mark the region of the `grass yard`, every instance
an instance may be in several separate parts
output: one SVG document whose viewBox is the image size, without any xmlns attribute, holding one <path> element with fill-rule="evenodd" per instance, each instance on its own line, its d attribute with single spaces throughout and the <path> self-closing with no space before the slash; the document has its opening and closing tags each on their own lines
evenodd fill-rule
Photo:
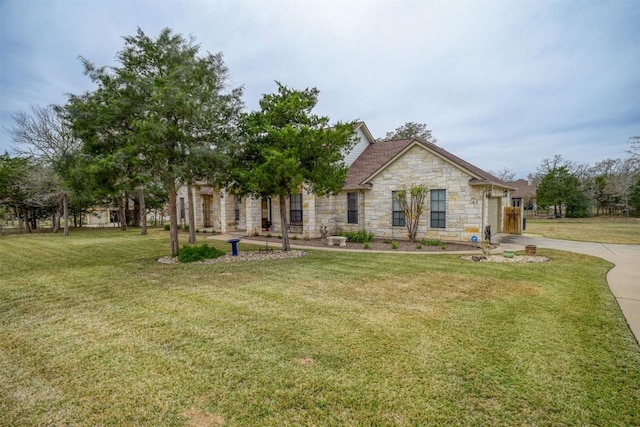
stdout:
<svg viewBox="0 0 640 427">
<path fill-rule="evenodd" d="M 166 232 L 154 231 L 148 236 L 114 230 L 73 232 L 67 239 L 60 235 L 6 236 L 0 239 L 0 425 L 179 425 L 244 426 L 327 425 L 572 425 L 619 426 L 640 425 L 640 352 L 604 280 L 611 265 L 600 259 L 574 254 L 539 249 L 553 260 L 544 264 L 507 264 L 465 263 L 453 255 L 412 255 L 310 251 L 306 257 L 278 261 L 196 265 L 161 265 L 155 260 L 169 252 Z M 216 242 L 219 247 L 229 251 L 228 243 Z"/>
<path fill-rule="evenodd" d="M 538 234 L 550 238 L 579 241 L 587 241 L 603 243 L 630 244 L 640 244 L 640 218 L 620 217 L 602 217 L 597 217 L 574 219 L 569 218 L 555 219 L 527 219 L 525 234 Z"/>
</svg>

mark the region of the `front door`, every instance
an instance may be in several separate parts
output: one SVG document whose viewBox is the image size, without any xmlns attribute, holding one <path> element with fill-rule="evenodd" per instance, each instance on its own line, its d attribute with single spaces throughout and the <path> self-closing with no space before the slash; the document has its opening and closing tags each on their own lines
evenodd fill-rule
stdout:
<svg viewBox="0 0 640 427">
<path fill-rule="evenodd" d="M 261 205 L 262 227 L 265 231 L 269 228 L 272 222 L 271 216 L 272 210 L 271 202 L 271 198 L 262 198 Z"/>
</svg>

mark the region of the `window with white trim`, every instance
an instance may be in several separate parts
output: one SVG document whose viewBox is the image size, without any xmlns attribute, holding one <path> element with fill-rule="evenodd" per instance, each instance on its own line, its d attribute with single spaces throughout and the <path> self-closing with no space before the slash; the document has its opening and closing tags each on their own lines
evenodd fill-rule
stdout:
<svg viewBox="0 0 640 427">
<path fill-rule="evenodd" d="M 290 195 L 290 220 L 291 224 L 302 224 L 303 216 L 302 193 L 299 193 Z"/>
<path fill-rule="evenodd" d="M 430 190 L 430 224 L 431 228 L 446 228 L 446 190 L 442 189 L 437 190 Z"/>
<path fill-rule="evenodd" d="M 358 192 L 347 192 L 347 224 L 358 224 Z"/>
<path fill-rule="evenodd" d="M 405 219 L 404 212 L 398 201 L 397 196 L 397 191 L 392 191 L 392 226 L 405 226 Z"/>
</svg>

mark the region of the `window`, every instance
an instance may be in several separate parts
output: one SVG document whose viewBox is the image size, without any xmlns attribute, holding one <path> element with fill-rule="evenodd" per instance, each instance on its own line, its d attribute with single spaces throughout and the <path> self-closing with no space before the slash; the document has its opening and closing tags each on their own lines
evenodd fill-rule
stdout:
<svg viewBox="0 0 640 427">
<path fill-rule="evenodd" d="M 299 194 L 294 194 L 290 196 L 290 218 L 291 224 L 302 224 L 302 193 L 297 193 Z"/>
<path fill-rule="evenodd" d="M 404 212 L 398 202 L 397 197 L 397 191 L 392 191 L 392 226 L 405 226 L 405 221 Z"/>
<path fill-rule="evenodd" d="M 234 215 L 235 221 L 240 221 L 240 210 L 241 198 L 238 196 L 235 197 L 234 211 Z"/>
<path fill-rule="evenodd" d="M 431 228 L 446 228 L 446 190 L 430 190 L 430 204 Z"/>
<path fill-rule="evenodd" d="M 347 195 L 347 224 L 358 224 L 358 192 L 348 192 Z"/>
<path fill-rule="evenodd" d="M 182 197 L 179 199 L 180 207 L 180 219 L 183 220 L 185 219 L 185 201 L 184 197 Z"/>
</svg>

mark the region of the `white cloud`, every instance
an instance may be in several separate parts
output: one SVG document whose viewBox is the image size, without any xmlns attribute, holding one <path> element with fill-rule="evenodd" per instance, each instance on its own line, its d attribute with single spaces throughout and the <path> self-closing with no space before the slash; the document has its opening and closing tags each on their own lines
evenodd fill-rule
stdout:
<svg viewBox="0 0 640 427">
<path fill-rule="evenodd" d="M 60 0 L 6 0 L 0 4 L 0 126 L 11 126 L 10 113 L 27 109 L 32 104 L 64 103 L 66 93 L 79 93 L 92 87 L 77 58 L 79 54 L 99 65 L 113 64 L 116 52 L 123 47 L 122 36 L 134 34 L 138 26 L 153 37 L 165 26 L 196 38 L 204 51 L 223 52 L 234 87 L 244 85 L 247 108 L 256 108 L 261 94 L 275 91 L 274 79 L 296 88 L 314 86 L 321 90 L 318 112 L 335 120 L 364 119 L 376 137 L 408 121 L 427 122 L 444 148 L 482 168 L 496 170 L 506 166 L 523 173 L 534 170 L 541 160 L 557 154 L 578 162 L 593 163 L 606 157 L 623 157 L 627 138 L 640 132 L 640 42 L 640 4 L 633 1 L 580 2 L 572 0 L 530 1 L 384 1 L 284 1 L 203 1 L 98 0 L 87 2 Z M 0 135 L 0 152 L 10 147 L 9 137 Z"/>
</svg>

